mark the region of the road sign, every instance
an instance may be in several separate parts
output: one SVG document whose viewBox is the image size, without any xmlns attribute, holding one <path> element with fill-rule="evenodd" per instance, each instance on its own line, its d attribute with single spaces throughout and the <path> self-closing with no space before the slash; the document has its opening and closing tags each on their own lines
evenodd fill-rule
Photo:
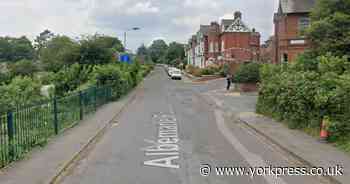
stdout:
<svg viewBox="0 0 350 184">
<path fill-rule="evenodd" d="M 119 59 L 120 61 L 121 62 L 131 64 L 131 59 L 129 54 L 121 54 Z"/>
</svg>

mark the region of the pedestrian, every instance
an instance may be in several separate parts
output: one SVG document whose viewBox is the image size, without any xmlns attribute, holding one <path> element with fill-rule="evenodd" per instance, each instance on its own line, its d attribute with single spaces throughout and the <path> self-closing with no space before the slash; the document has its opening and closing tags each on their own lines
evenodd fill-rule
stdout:
<svg viewBox="0 0 350 184">
<path fill-rule="evenodd" d="M 232 78 L 231 74 L 228 73 L 226 76 L 227 82 L 227 91 L 229 91 L 231 86 Z"/>
</svg>

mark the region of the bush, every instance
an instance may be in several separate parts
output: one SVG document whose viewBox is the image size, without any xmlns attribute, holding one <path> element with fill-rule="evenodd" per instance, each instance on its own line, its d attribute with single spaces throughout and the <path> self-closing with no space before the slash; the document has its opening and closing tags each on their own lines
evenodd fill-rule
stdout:
<svg viewBox="0 0 350 184">
<path fill-rule="evenodd" d="M 220 74 L 221 68 L 220 66 L 215 66 L 213 65 L 206 68 L 202 69 L 201 70 L 201 75 L 211 75 Z"/>
<path fill-rule="evenodd" d="M 26 60 L 24 59 L 9 65 L 9 69 L 12 76 L 19 76 L 17 75 L 26 76 L 33 76 L 34 73 L 38 71 L 38 68 L 34 62 L 30 60 Z"/>
<path fill-rule="evenodd" d="M 73 64 L 73 65 L 62 68 L 59 72 L 55 74 L 53 81 L 54 81 L 55 89 L 55 94 L 58 96 L 63 96 L 68 93 L 71 92 L 75 91 L 78 87 L 88 81 L 90 73 L 90 67 L 86 67 L 82 65 L 77 64 Z"/>
<path fill-rule="evenodd" d="M 263 65 L 260 70 L 261 80 L 259 96 L 257 106 L 257 112 L 268 115 L 288 123 L 291 128 L 310 129 L 319 129 L 322 118 L 329 119 L 328 129 L 331 135 L 330 138 L 331 141 L 337 141 L 345 137 L 350 137 L 350 74 L 350 67 L 347 57 L 335 57 L 331 55 L 317 57 L 313 63 L 318 63 L 316 67 L 302 67 L 311 65 L 305 63 L 311 61 L 304 56 L 300 57 L 294 64 L 288 65 L 283 69 L 277 65 Z"/>
<path fill-rule="evenodd" d="M 249 64 L 244 64 L 240 66 L 238 70 L 235 74 L 233 78 L 233 81 L 237 83 L 256 83 L 260 81 L 260 70 L 259 72 L 260 65 L 256 63 L 247 63 Z"/>
<path fill-rule="evenodd" d="M 203 74 L 201 74 L 201 69 L 192 65 L 187 65 L 186 70 L 186 72 L 191 74 L 197 77 L 199 77 Z"/>
<path fill-rule="evenodd" d="M 30 104 L 44 99 L 45 98 L 40 95 L 40 88 L 41 86 L 39 82 L 32 79 L 28 77 L 24 77 L 18 76 L 11 80 L 11 83 L 7 85 L 0 86 L 0 112 L 22 105 L 26 104 Z"/>
</svg>

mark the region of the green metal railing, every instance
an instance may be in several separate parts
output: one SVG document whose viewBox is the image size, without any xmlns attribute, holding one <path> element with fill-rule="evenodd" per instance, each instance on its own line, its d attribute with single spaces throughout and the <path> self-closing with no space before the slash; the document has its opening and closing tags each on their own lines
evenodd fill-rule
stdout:
<svg viewBox="0 0 350 184">
<path fill-rule="evenodd" d="M 60 133 L 73 126 L 81 120 L 88 114 L 97 110 L 97 108 L 109 102 L 118 98 L 118 93 L 113 86 L 106 86 L 102 87 L 93 87 L 86 90 L 75 93 L 65 97 L 58 98 L 54 97 L 53 99 L 37 104 L 30 106 L 16 108 L 4 113 L 0 113 L 0 168 L 4 167 L 13 161 L 17 160 L 36 146 L 45 144 L 49 138 Z"/>
</svg>

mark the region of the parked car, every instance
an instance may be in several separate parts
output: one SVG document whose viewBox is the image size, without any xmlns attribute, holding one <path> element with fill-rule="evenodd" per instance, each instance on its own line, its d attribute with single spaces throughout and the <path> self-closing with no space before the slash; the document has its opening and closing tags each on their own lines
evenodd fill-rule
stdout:
<svg viewBox="0 0 350 184">
<path fill-rule="evenodd" d="M 168 70 L 168 75 L 171 76 L 171 73 L 176 70 L 179 70 L 177 68 L 173 67 L 169 67 Z"/>
<path fill-rule="evenodd" d="M 171 79 L 176 79 L 181 80 L 182 79 L 182 75 L 181 70 L 177 69 L 175 70 L 173 70 L 170 75 Z"/>
</svg>

